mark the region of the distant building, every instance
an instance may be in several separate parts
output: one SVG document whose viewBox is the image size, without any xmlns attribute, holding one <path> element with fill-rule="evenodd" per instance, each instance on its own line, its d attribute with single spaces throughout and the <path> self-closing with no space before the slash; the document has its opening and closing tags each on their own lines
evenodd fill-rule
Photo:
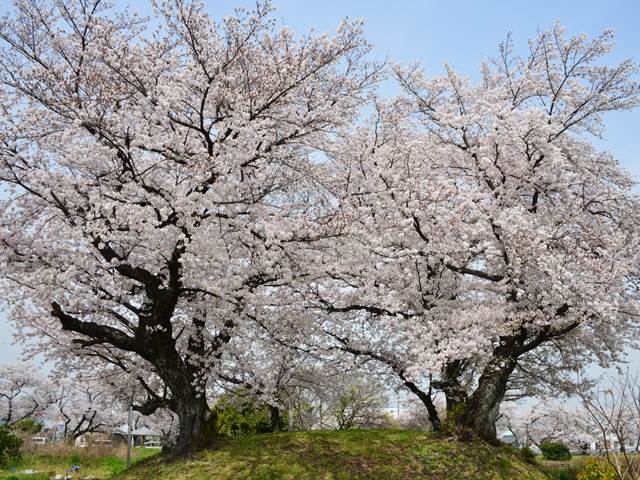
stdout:
<svg viewBox="0 0 640 480">
<path fill-rule="evenodd" d="M 508 430 L 504 431 L 498 435 L 498 440 L 505 444 L 510 445 L 518 446 L 517 444 L 517 440 L 515 436 L 512 431 Z"/>
<path fill-rule="evenodd" d="M 126 444 L 128 433 L 128 428 L 126 424 L 115 429 L 111 429 L 103 431 L 84 434 L 78 437 L 75 442 L 76 446 L 84 447 L 89 446 Z M 161 447 L 162 433 L 158 432 L 147 427 L 140 427 L 132 430 L 131 434 L 132 438 L 132 443 L 134 447 L 144 447 L 157 448 Z"/>
</svg>

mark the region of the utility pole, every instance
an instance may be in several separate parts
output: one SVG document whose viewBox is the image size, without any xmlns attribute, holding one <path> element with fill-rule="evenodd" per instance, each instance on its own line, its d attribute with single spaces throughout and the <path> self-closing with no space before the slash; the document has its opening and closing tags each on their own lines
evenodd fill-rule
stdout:
<svg viewBox="0 0 640 480">
<path fill-rule="evenodd" d="M 133 405 L 131 401 L 129 405 L 128 416 L 127 442 L 127 458 L 126 460 L 127 468 L 131 468 L 131 461 L 132 439 L 132 417 Z"/>
<path fill-rule="evenodd" d="M 293 430 L 293 396 L 291 392 L 288 397 L 288 432 L 292 432 Z"/>
</svg>

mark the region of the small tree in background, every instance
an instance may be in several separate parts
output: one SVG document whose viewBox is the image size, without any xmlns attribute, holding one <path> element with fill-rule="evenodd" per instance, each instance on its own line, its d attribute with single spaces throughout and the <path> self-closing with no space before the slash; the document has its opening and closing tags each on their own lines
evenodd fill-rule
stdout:
<svg viewBox="0 0 640 480">
<path fill-rule="evenodd" d="M 544 442 L 539 445 L 539 447 L 545 459 L 550 460 L 554 460 L 558 461 L 571 459 L 571 454 L 569 448 L 564 444 L 560 442 Z"/>
<path fill-rule="evenodd" d="M 42 431 L 43 425 L 39 421 L 32 418 L 26 418 L 17 422 L 12 425 L 11 430 L 18 433 L 27 434 L 34 434 L 38 433 Z"/>
<path fill-rule="evenodd" d="M 72 379 L 62 378 L 52 390 L 55 397 L 55 402 L 51 403 L 45 412 L 45 416 L 52 422 L 63 426 L 63 437 L 66 442 L 72 443 L 80 436 L 102 430 L 113 430 L 126 421 L 126 413 L 129 405 L 117 401 L 114 394 L 110 391 L 109 387 L 100 381 L 84 379 Z"/>
<path fill-rule="evenodd" d="M 382 428 L 388 426 L 390 422 L 389 417 L 386 411 L 388 398 L 382 385 L 374 381 L 356 377 L 355 381 L 346 383 L 341 389 L 336 389 L 329 410 L 336 429 L 369 428 Z"/>
<path fill-rule="evenodd" d="M 0 426 L 0 467 L 4 467 L 10 462 L 20 458 L 20 447 L 22 444 L 22 440 L 15 435 L 5 427 Z"/>
<path fill-rule="evenodd" d="M 16 424 L 42 414 L 55 399 L 51 391 L 51 386 L 35 366 L 21 363 L 0 365 L 0 424 L 11 427 Z"/>
<path fill-rule="evenodd" d="M 216 432 L 223 435 L 230 436 L 243 436 L 271 432 L 272 428 L 269 405 L 263 403 L 248 395 L 237 394 L 235 395 L 224 395 L 220 397 L 213 407 L 213 410 L 216 415 Z"/>
<path fill-rule="evenodd" d="M 429 414 L 423 403 L 413 396 L 409 396 L 405 401 L 405 407 L 401 411 L 398 420 L 401 428 L 410 429 L 432 430 L 433 427 L 429 417 Z M 443 405 L 436 404 L 441 413 L 441 417 L 445 418 L 446 414 L 441 410 L 445 410 Z"/>
<path fill-rule="evenodd" d="M 640 480 L 640 465 L 632 452 L 637 452 L 640 445 L 640 379 L 639 374 L 631 374 L 628 370 L 615 377 L 607 377 L 604 381 L 590 389 L 579 389 L 578 394 L 582 402 L 582 412 L 576 412 L 575 421 L 585 429 L 594 433 L 609 464 L 619 479 L 624 480 Z"/>
</svg>

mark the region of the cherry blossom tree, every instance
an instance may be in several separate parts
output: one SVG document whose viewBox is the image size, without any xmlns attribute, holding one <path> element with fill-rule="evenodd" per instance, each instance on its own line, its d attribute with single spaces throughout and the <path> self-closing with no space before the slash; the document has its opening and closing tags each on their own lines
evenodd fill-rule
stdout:
<svg viewBox="0 0 640 480">
<path fill-rule="evenodd" d="M 182 0 L 158 2 L 155 17 L 158 28 L 151 32 L 148 21 L 125 11 L 112 14 L 101 0 L 68 0 L 52 2 L 17 0 L 12 13 L 1 21 L 0 102 L 0 180 L 11 196 L 0 204 L 1 292 L 16 305 L 11 314 L 22 338 L 39 337 L 33 351 L 45 351 L 68 366 L 81 366 L 88 356 L 116 365 L 134 379 L 155 378 L 161 386 L 146 385 L 147 400 L 135 408 L 146 415 L 161 407 L 174 411 L 179 420 L 176 454 L 203 445 L 211 421 L 205 393 L 208 380 L 228 367 L 224 354 L 231 344 L 240 349 L 247 314 L 266 294 L 295 278 L 304 262 L 304 247 L 334 233 L 325 216 L 328 195 L 322 181 L 326 168 L 315 156 L 335 132 L 354 118 L 379 74 L 380 68 L 363 60 L 369 49 L 358 22 L 339 25 L 336 35 L 298 35 L 274 24 L 269 3 L 259 3 L 254 11 L 241 10 L 217 23 L 197 2 Z"/>
<path fill-rule="evenodd" d="M 39 417 L 55 399 L 51 394 L 49 386 L 46 381 L 32 365 L 18 363 L 14 364 L 0 365 L 0 424 L 10 426 L 22 420 Z"/>
<path fill-rule="evenodd" d="M 628 370 L 616 376 L 602 378 L 600 382 L 589 389 L 579 389 L 577 393 L 581 401 L 581 409 L 568 416 L 581 431 L 590 433 L 606 456 L 607 461 L 615 471 L 618 478 L 634 480 L 640 478 L 640 469 L 633 455 L 640 447 L 640 379 L 637 373 L 632 373 Z"/>
<path fill-rule="evenodd" d="M 129 371 L 124 371 L 120 365 L 107 364 L 99 358 L 87 357 L 82 369 L 64 372 L 58 369 L 51 374 L 51 378 L 56 378 L 58 387 L 54 391 L 55 402 L 46 413 L 50 421 L 64 426 L 64 437 L 69 441 L 85 433 L 98 432 L 115 432 L 122 433 L 122 428 L 128 421 L 128 411 L 130 406 L 143 403 L 150 395 L 164 395 L 163 391 L 166 387 L 158 376 L 152 371 L 138 371 L 136 375 Z M 163 446 L 170 448 L 175 444 L 177 429 L 176 415 L 167 408 L 159 408 L 149 415 L 144 415 L 136 411 L 132 411 L 132 425 L 134 429 L 144 426 L 161 433 Z"/>
<path fill-rule="evenodd" d="M 518 444 L 522 446 L 540 445 L 542 443 L 553 441 L 559 441 L 573 446 L 588 445 L 594 440 L 584 432 L 576 427 L 569 405 L 562 405 L 547 399 L 533 405 L 520 405 L 514 402 L 504 402 L 501 406 L 500 414 L 497 423 L 498 429 L 511 431 Z"/>
<path fill-rule="evenodd" d="M 51 388 L 55 396 L 55 401 L 51 403 L 45 412 L 45 418 L 54 424 L 63 426 L 62 435 L 65 441 L 72 442 L 82 435 L 99 431 L 112 431 L 126 421 L 127 404 L 118 403 L 106 385 L 102 382 L 71 379 L 64 379 Z"/>
<path fill-rule="evenodd" d="M 436 390 L 445 392 L 448 412 L 459 409 L 456 419 L 462 428 L 494 442 L 496 417 L 514 372 L 529 370 L 540 379 L 545 369 L 535 352 L 545 350 L 549 359 L 575 355 L 608 363 L 620 353 L 624 344 L 637 331 L 639 211 L 632 180 L 611 155 L 596 149 L 590 138 L 602 133 L 602 119 L 605 112 L 634 108 L 638 103 L 637 67 L 630 59 L 609 67 L 600 61 L 613 48 L 611 31 L 591 39 L 581 36 L 567 38 L 558 25 L 531 40 L 526 56 L 515 56 L 510 40 L 501 46 L 498 59 L 483 66 L 481 82 L 474 84 L 447 66 L 445 76 L 429 78 L 416 66 L 394 68 L 405 94 L 395 102 L 378 102 L 369 125 L 356 127 L 335 149 L 332 158 L 343 179 L 334 186 L 341 204 L 336 215 L 351 222 L 343 237 L 326 248 L 322 261 L 330 265 L 329 276 L 309 283 L 309 294 L 315 296 L 315 306 L 331 316 L 322 326 L 338 348 L 383 362 L 425 403 L 435 428 L 441 424 L 431 398 Z"/>
</svg>

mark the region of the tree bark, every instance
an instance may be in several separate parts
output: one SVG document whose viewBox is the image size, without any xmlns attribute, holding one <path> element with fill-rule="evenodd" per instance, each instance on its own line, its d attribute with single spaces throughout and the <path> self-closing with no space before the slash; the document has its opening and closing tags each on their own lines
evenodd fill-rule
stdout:
<svg viewBox="0 0 640 480">
<path fill-rule="evenodd" d="M 438 414 L 437 409 L 433 401 L 431 394 L 431 387 L 428 392 L 425 392 L 418 387 L 414 383 L 407 380 L 402 376 L 401 377 L 404 381 L 405 386 L 420 399 L 427 410 L 429 420 L 431 424 L 433 431 L 440 432 L 442 428 L 442 424 Z"/>
<path fill-rule="evenodd" d="M 191 366 L 189 361 L 183 361 L 175 347 L 175 342 L 170 338 L 158 338 L 157 343 L 153 344 L 153 349 L 164 354 L 150 358 L 156 368 L 157 373 L 171 393 L 170 397 L 165 399 L 150 398 L 146 406 L 137 406 L 133 408 L 144 414 L 149 414 L 164 406 L 174 412 L 178 420 L 178 432 L 174 446 L 166 449 L 170 457 L 179 457 L 198 450 L 212 447 L 216 436 L 215 415 L 210 409 L 206 401 L 205 386 L 198 374 L 197 367 Z"/>
<path fill-rule="evenodd" d="M 442 373 L 440 380 L 432 382 L 433 386 L 441 390 L 445 396 L 447 414 L 454 412 L 460 405 L 464 406 L 468 399 L 468 394 L 461 382 L 461 377 L 466 367 L 466 362 L 459 360 L 454 360 L 446 365 Z"/>
<path fill-rule="evenodd" d="M 496 355 L 484 369 L 478 381 L 478 386 L 468 399 L 463 413 L 459 420 L 457 426 L 472 433 L 479 438 L 493 444 L 499 443 L 496 437 L 496 423 L 499 412 L 499 408 L 505 394 L 509 377 L 517 365 L 517 355 Z"/>
<path fill-rule="evenodd" d="M 270 412 L 271 426 L 272 432 L 280 432 L 281 430 L 281 424 L 280 411 L 278 407 L 277 406 L 269 405 Z"/>
<path fill-rule="evenodd" d="M 168 451 L 169 455 L 175 457 L 183 456 L 191 452 L 207 447 L 211 447 L 215 436 L 215 419 L 214 415 L 210 410 L 204 398 L 191 395 L 184 395 L 179 398 L 176 405 L 175 412 L 178 418 L 179 431 L 176 440 L 175 446 Z"/>
</svg>

